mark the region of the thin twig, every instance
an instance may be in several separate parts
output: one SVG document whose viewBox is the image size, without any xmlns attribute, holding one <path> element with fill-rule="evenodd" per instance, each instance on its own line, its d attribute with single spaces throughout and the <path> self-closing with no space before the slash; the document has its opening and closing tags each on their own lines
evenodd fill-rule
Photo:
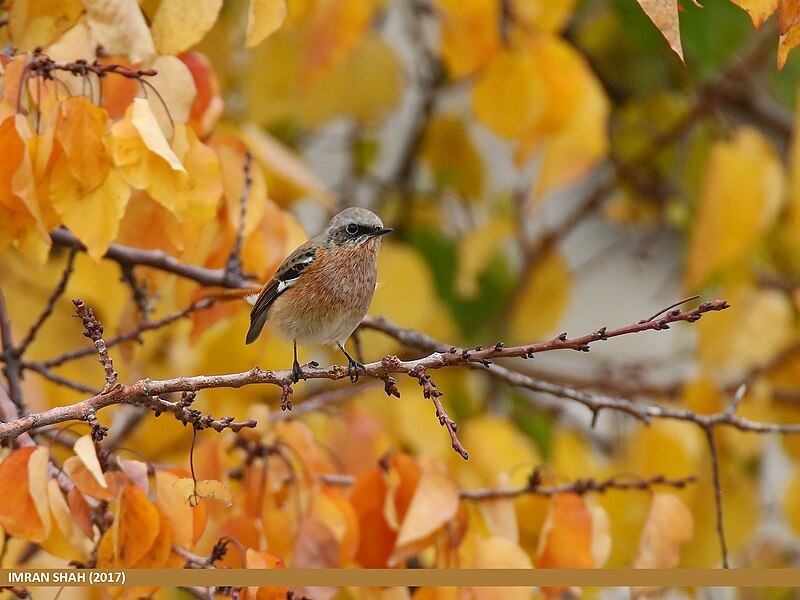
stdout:
<svg viewBox="0 0 800 600">
<path fill-rule="evenodd" d="M 716 528 L 721 548 L 723 568 L 729 569 L 728 556 L 728 552 L 724 530 L 721 481 L 719 467 L 718 454 L 713 425 L 707 425 L 702 427 L 706 436 L 711 458 L 713 481 L 715 500 Z"/>
<path fill-rule="evenodd" d="M 79 249 L 72 247 L 69 251 L 66 264 L 59 281 L 47 301 L 44 308 L 38 318 L 32 325 L 28 333 L 19 344 L 17 350 L 18 356 L 21 356 L 35 338 L 39 330 L 52 313 L 56 302 L 63 294 L 74 269 L 74 261 Z"/>
<path fill-rule="evenodd" d="M 243 171 L 243 184 L 240 201 L 239 221 L 237 225 L 237 234 L 226 263 L 225 272 L 232 282 L 238 281 L 243 279 L 242 271 L 241 252 L 244 239 L 244 234 L 249 196 L 252 184 L 252 179 L 251 170 L 253 157 L 252 152 L 248 149 L 244 156 Z"/>
<path fill-rule="evenodd" d="M 10 318 L 7 311 L 3 294 L 0 287 L 0 340 L 2 344 L 2 355 L 4 363 L 3 371 L 8 383 L 8 389 L 9 395 L 20 414 L 24 414 L 25 410 L 20 383 L 21 377 L 21 365 L 18 352 L 14 345 L 12 335 Z"/>
<path fill-rule="evenodd" d="M 84 329 L 84 335 L 93 341 L 95 348 L 99 355 L 99 362 L 103 367 L 106 378 L 106 384 L 103 389 L 102 393 L 106 393 L 112 389 L 117 384 L 118 378 L 118 373 L 114 370 L 113 363 L 102 336 L 103 332 L 103 327 L 93 314 L 93 310 L 87 306 L 81 299 L 74 299 L 73 302 L 76 308 L 76 316 L 81 319 Z"/>
</svg>

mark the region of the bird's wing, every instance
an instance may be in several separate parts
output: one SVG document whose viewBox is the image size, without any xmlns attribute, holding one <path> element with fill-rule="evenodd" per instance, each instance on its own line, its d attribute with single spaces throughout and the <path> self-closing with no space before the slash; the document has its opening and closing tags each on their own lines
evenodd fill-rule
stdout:
<svg viewBox="0 0 800 600">
<path fill-rule="evenodd" d="M 316 257 L 317 253 L 316 249 L 311 246 L 310 242 L 306 242 L 295 250 L 284 262 L 278 270 L 264 286 L 254 304 L 250 314 L 250 326 L 246 340 L 247 345 L 252 343 L 259 335 L 267 319 L 268 310 L 277 297 L 296 282 L 305 268 L 312 264 Z"/>
</svg>

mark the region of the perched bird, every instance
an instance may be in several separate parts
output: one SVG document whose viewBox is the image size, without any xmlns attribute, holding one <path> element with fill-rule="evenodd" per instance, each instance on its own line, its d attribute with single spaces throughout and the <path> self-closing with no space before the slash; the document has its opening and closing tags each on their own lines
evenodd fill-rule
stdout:
<svg viewBox="0 0 800 600">
<path fill-rule="evenodd" d="M 352 382 L 357 381 L 359 370 L 364 371 L 364 366 L 349 355 L 343 345 L 357 327 L 367 312 L 376 288 L 377 271 L 376 262 L 381 243 L 381 236 L 393 230 L 384 226 L 380 218 L 370 211 L 362 208 L 347 208 L 333 217 L 323 232 L 303 244 L 290 254 L 265 285 L 255 301 L 250 314 L 250 325 L 246 340 L 247 345 L 256 340 L 267 319 L 281 336 L 294 341 L 293 382 L 306 378 L 297 360 L 297 344 L 336 344 L 348 359 L 348 371 Z"/>
</svg>

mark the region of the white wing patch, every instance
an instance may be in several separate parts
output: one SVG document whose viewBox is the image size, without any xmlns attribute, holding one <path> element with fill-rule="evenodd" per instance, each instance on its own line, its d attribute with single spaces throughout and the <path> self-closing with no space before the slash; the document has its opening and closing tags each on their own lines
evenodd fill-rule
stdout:
<svg viewBox="0 0 800 600">
<path fill-rule="evenodd" d="M 298 281 L 299 277 L 291 279 L 280 281 L 277 290 L 276 296 L 284 291 Z"/>
</svg>

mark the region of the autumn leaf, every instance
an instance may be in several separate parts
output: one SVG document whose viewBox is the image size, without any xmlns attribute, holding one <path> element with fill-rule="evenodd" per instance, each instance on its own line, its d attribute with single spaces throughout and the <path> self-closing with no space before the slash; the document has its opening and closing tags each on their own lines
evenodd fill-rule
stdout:
<svg viewBox="0 0 800 600">
<path fill-rule="evenodd" d="M 108 486 L 104 478 L 103 472 L 99 461 L 97 455 L 94 443 L 90 435 L 86 435 L 79 438 L 75 443 L 73 447 L 74 452 L 97 482 L 100 487 L 107 488 Z"/>
<path fill-rule="evenodd" d="M 730 0 L 735 4 L 742 8 L 749 14 L 756 29 L 760 29 L 763 24 L 778 8 L 779 0 Z"/>
<path fill-rule="evenodd" d="M 649 514 L 640 539 L 639 550 L 634 563 L 634 568 L 667 569 L 674 569 L 679 563 L 681 546 L 692 539 L 694 531 L 693 516 L 684 503 L 674 494 L 656 492 L 653 495 Z M 648 590 L 653 591 L 658 588 L 633 588 L 632 594 L 638 594 Z"/>
<path fill-rule="evenodd" d="M 8 26 L 11 38 L 18 51 L 29 51 L 35 48 L 48 45 L 74 24 L 83 10 L 80 0 L 67 0 L 56 2 L 49 0 L 15 0 L 10 6 Z"/>
<path fill-rule="evenodd" d="M 116 503 L 113 525 L 107 529 L 100 541 L 97 551 L 97 568 L 132 568 L 152 549 L 161 529 L 161 518 L 157 508 L 139 487 L 129 485 L 122 488 Z"/>
<path fill-rule="evenodd" d="M 50 532 L 50 515 L 47 497 L 47 488 L 49 452 L 46 447 L 25 447 L 13 451 L 0 462 L 0 489 L 4 489 L 4 502 L 0 504 L 0 523 L 7 534 L 38 542 L 45 540 Z"/>
<path fill-rule="evenodd" d="M 111 54 L 129 57 L 134 62 L 139 62 L 151 57 L 155 54 L 155 48 L 152 37 L 139 6 L 137 0 L 82 0 L 87 13 L 89 26 L 100 44 Z"/>
<path fill-rule="evenodd" d="M 175 55 L 186 51 L 202 40 L 216 21 L 222 5 L 222 0 L 203 0 L 199 2 L 192 0 L 165 0 L 160 3 L 153 19 L 151 30 L 155 47 L 159 54 L 170 54 Z"/>
<path fill-rule="evenodd" d="M 678 0 L 638 0 L 641 7 L 653 23 L 659 30 L 667 41 L 671 49 L 677 54 L 681 61 L 685 62 L 681 42 L 678 14 Z"/>
<path fill-rule="evenodd" d="M 705 174 L 695 227 L 690 241 L 687 259 L 686 287 L 692 290 L 705 283 L 710 276 L 724 274 L 725 269 L 742 267 L 741 260 L 767 231 L 777 216 L 783 200 L 783 170 L 771 142 L 755 129 L 747 127 L 737 129 L 730 141 L 721 141 L 714 145 Z"/>
<path fill-rule="evenodd" d="M 553 251 L 549 255 L 539 258 L 529 272 L 521 274 L 523 281 L 511 314 L 511 323 L 510 330 L 516 340 L 531 340 L 540 338 L 549 333 L 556 326 L 565 310 L 570 296 L 571 278 L 569 266 L 563 256 Z"/>
<path fill-rule="evenodd" d="M 247 33 L 246 32 L 247 39 L 246 46 L 252 47 L 258 44 L 278 29 L 285 20 L 287 13 L 287 9 L 286 0 L 248 0 Z"/>
<path fill-rule="evenodd" d="M 474 145 L 462 119 L 452 116 L 440 116 L 431 120 L 427 126 L 420 151 L 420 156 L 432 171 L 435 186 L 440 188 L 451 189 L 462 197 L 470 199 L 481 199 L 484 184 L 483 169 L 483 162 Z"/>
<path fill-rule="evenodd" d="M 500 18 L 499 4 L 492 0 L 436 0 L 436 4 L 441 12 L 440 16 L 442 32 L 441 51 L 442 60 L 451 78 L 458 79 L 472 74 L 489 61 L 501 45 L 496 26 Z"/>
</svg>

